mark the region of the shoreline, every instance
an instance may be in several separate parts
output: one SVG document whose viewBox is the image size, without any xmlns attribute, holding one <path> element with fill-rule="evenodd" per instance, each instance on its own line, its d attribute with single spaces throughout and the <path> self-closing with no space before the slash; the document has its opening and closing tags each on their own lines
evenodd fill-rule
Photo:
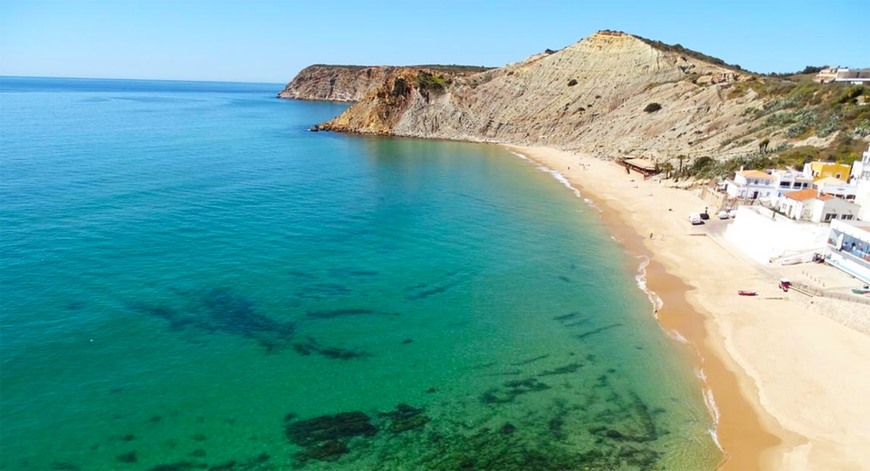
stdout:
<svg viewBox="0 0 870 471">
<path fill-rule="evenodd" d="M 787 296 L 747 298 L 736 296 L 737 289 L 756 289 L 763 295 L 777 294 L 776 277 L 687 222 L 688 213 L 702 211 L 707 204 L 689 191 L 667 187 L 636 173 L 626 174 L 625 169 L 614 162 L 551 148 L 501 145 L 508 150 L 561 175 L 585 199 L 601 209 L 601 222 L 629 255 L 648 258 L 645 273 L 647 288 L 664 303 L 655 315 L 664 332 L 679 342 L 685 341 L 696 352 L 692 362 L 699 370 L 699 385 L 716 424 L 714 438 L 723 450 L 722 470 L 771 469 L 867 469 L 870 464 L 870 406 L 864 398 L 870 395 L 869 376 L 836 369 L 841 364 L 866 372 L 870 363 L 870 337 L 811 312 Z M 724 229 L 725 221 L 709 220 L 709 229 Z"/>
</svg>

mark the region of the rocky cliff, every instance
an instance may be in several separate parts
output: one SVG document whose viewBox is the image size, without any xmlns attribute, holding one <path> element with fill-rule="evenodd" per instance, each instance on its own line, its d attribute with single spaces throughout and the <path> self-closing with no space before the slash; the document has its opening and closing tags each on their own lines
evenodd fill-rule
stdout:
<svg viewBox="0 0 870 471">
<path fill-rule="evenodd" d="M 318 65 L 310 66 L 300 71 L 284 89 L 278 94 L 278 98 L 291 99 L 334 101 L 358 101 L 363 99 L 369 91 L 393 80 L 407 69 L 414 70 L 426 70 L 448 78 L 480 72 L 488 69 L 483 67 L 463 66 L 444 66 L 432 65 L 400 67 L 396 66 L 359 66 L 337 65 Z"/>
<path fill-rule="evenodd" d="M 382 84 L 393 68 L 385 67 L 371 67 L 328 65 L 312 65 L 300 71 L 286 87 L 278 94 L 278 98 L 335 101 L 357 101 L 363 98 L 369 90 Z"/>
<path fill-rule="evenodd" d="M 749 138 L 734 145 L 735 137 L 751 135 L 752 119 L 746 117 L 749 109 L 763 106 L 762 98 L 750 87 L 732 88 L 741 82 L 761 80 L 756 76 L 728 66 L 699 54 L 618 32 L 602 31 L 561 50 L 543 53 L 504 67 L 470 75 L 446 79 L 436 72 L 404 69 L 382 83 L 336 119 L 320 125 L 320 129 L 349 132 L 550 146 L 593 153 L 605 157 L 629 155 L 657 158 L 679 154 L 696 155 L 718 151 L 737 153 L 758 145 Z"/>
</svg>

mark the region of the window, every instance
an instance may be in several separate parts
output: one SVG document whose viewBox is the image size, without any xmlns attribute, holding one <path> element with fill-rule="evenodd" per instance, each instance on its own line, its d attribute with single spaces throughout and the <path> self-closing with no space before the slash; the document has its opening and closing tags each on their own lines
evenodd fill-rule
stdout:
<svg viewBox="0 0 870 471">
<path fill-rule="evenodd" d="M 828 222 L 832 219 L 832 215 L 834 217 L 837 215 L 833 214 L 826 214 L 825 217 L 825 222 Z"/>
</svg>

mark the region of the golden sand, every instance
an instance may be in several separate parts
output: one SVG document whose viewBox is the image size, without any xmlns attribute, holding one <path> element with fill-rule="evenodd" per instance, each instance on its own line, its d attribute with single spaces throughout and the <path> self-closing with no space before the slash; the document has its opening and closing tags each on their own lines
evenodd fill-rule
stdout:
<svg viewBox="0 0 870 471">
<path fill-rule="evenodd" d="M 817 469 L 821 470 L 870 469 L 870 337 L 807 310 L 792 297 L 803 295 L 778 290 L 776 273 L 745 258 L 719 236 L 728 222 L 713 217 L 703 226 L 691 226 L 687 215 L 703 211 L 706 203 L 690 191 L 667 187 L 636 173 L 629 174 L 616 163 L 547 148 L 510 147 L 510 149 L 564 175 L 585 196 L 602 208 L 602 221 L 630 254 L 649 255 L 651 262 L 647 269 L 647 284 L 664 302 L 658 318 L 665 329 L 678 331 L 698 351 L 695 359 L 707 382 L 698 386 L 710 389 L 719 415 L 717 435 L 726 457 L 720 469 L 737 470 L 770 469 Z M 759 297 L 744 297 L 736 294 L 740 289 L 758 290 Z M 868 307 L 856 304 L 855 310 Z"/>
</svg>

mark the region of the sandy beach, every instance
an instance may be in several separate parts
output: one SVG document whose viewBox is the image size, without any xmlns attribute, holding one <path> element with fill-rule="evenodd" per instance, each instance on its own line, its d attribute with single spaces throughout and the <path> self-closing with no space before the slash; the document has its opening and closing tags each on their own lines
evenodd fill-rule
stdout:
<svg viewBox="0 0 870 471">
<path fill-rule="evenodd" d="M 727 223 L 713 216 L 704 226 L 691 226 L 687 215 L 703 211 L 707 204 L 693 191 L 672 188 L 654 178 L 649 180 L 612 162 L 548 148 L 512 147 L 508 148 L 562 174 L 586 197 L 602 208 L 602 221 L 630 254 L 650 256 L 651 263 L 647 268 L 648 287 L 664 301 L 657 315 L 664 330 L 676 330 L 697 352 L 696 362 L 706 381 L 698 380 L 718 418 L 717 436 L 726 456 L 720 469 L 830 470 L 870 469 L 870 346 L 869 336 L 810 309 L 801 294 L 778 290 L 777 280 L 784 272 L 752 262 L 721 237 Z M 758 290 L 757 297 L 738 297 L 737 290 Z M 870 305 L 853 304 L 855 310 L 870 313 Z"/>
</svg>

